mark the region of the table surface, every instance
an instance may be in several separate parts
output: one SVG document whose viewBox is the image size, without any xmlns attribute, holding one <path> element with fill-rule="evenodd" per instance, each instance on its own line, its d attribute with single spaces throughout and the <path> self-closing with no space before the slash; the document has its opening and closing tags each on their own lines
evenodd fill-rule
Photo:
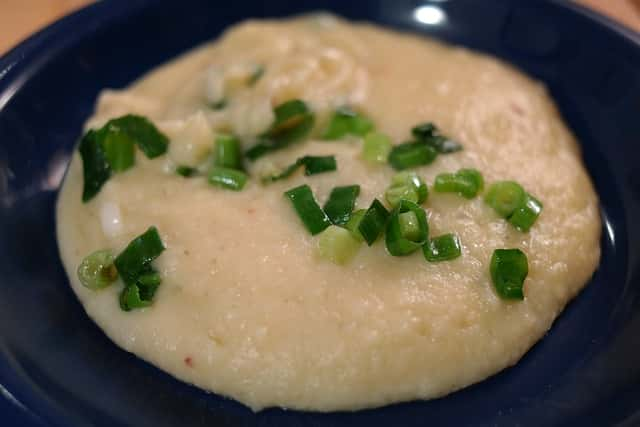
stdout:
<svg viewBox="0 0 640 427">
<path fill-rule="evenodd" d="M 0 0 L 0 55 L 35 31 L 62 16 L 89 3 L 93 0 Z M 575 0 L 608 15 L 634 29 L 640 32 L 640 0 Z"/>
</svg>

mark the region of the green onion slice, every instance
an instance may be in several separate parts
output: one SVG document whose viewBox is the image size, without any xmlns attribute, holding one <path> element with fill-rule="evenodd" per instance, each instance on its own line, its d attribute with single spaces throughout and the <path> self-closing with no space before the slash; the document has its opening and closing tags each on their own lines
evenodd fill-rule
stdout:
<svg viewBox="0 0 640 427">
<path fill-rule="evenodd" d="M 166 152 L 168 144 L 168 138 L 158 131 L 150 121 L 142 116 L 126 115 L 109 121 L 101 128 L 97 130 L 89 130 L 82 138 L 79 145 L 79 151 L 82 159 L 84 184 L 82 198 L 82 202 L 87 202 L 95 196 L 110 177 L 112 173 L 126 170 L 133 166 L 135 158 L 134 144 L 138 145 L 143 152 L 150 158 L 156 157 Z"/>
<path fill-rule="evenodd" d="M 149 273 L 150 263 L 160 255 L 164 251 L 165 247 L 160 237 L 156 228 L 152 226 L 144 233 L 132 240 L 122 253 L 117 256 L 114 262 L 118 272 L 126 286 L 135 285 L 139 277 L 144 273 Z"/>
<path fill-rule="evenodd" d="M 429 164 L 433 162 L 437 156 L 437 151 L 429 145 L 421 141 L 413 141 L 401 144 L 400 144 L 393 147 L 388 157 L 388 161 L 393 168 L 397 170 L 403 170 Z"/>
<path fill-rule="evenodd" d="M 136 284 L 132 284 L 125 287 L 122 291 L 120 295 L 119 300 L 120 306 L 123 311 L 130 311 L 134 309 L 147 307 L 153 304 L 151 300 L 142 298 L 140 288 Z"/>
<path fill-rule="evenodd" d="M 502 299 L 524 299 L 523 287 L 524 281 L 528 274 L 528 261 L 525 253 L 518 249 L 496 249 L 493 253 L 490 265 L 490 274 L 497 293 Z"/>
<path fill-rule="evenodd" d="M 278 106 L 274 109 L 275 121 L 267 131 L 259 137 L 259 142 L 246 152 L 246 156 L 252 161 L 273 151 L 278 150 L 300 141 L 306 137 L 312 129 L 314 122 L 314 116 L 305 102 L 296 99 L 284 103 Z"/>
<path fill-rule="evenodd" d="M 264 65 L 259 64 L 261 65 L 256 65 L 253 71 L 249 77 L 247 81 L 247 85 L 250 86 L 254 86 L 263 75 L 265 71 L 265 69 Z"/>
<path fill-rule="evenodd" d="M 518 207 L 523 206 L 526 202 L 527 198 L 527 194 L 521 185 L 513 181 L 501 181 L 491 185 L 488 189 L 484 199 L 486 203 L 494 209 L 501 217 L 506 218 L 510 217 Z"/>
<path fill-rule="evenodd" d="M 427 242 L 429 229 L 425 211 L 418 205 L 407 200 L 402 200 L 392 212 L 387 225 L 385 242 L 388 252 L 394 256 L 404 256 L 412 253 L 421 247 Z"/>
<path fill-rule="evenodd" d="M 104 184 L 111 176 L 112 170 L 102 146 L 98 131 L 93 130 L 89 130 L 82 138 L 79 145 L 79 151 L 82 159 L 83 167 L 83 186 L 82 201 L 86 203 L 94 197 L 100 190 Z"/>
<path fill-rule="evenodd" d="M 183 165 L 179 165 L 178 167 L 177 165 L 175 172 L 179 175 L 186 178 L 191 177 L 197 174 L 198 170 L 195 168 L 188 166 Z"/>
<path fill-rule="evenodd" d="M 449 192 L 456 193 L 468 199 L 474 198 L 483 189 L 484 183 L 482 175 L 476 169 L 461 169 L 455 173 L 445 173 L 437 175 L 434 184 L 434 190 L 438 192 Z"/>
<path fill-rule="evenodd" d="M 359 136 L 363 136 L 373 129 L 373 125 L 372 121 L 347 107 L 341 107 L 335 111 L 330 121 L 328 126 L 323 135 L 323 139 L 328 140 L 334 140 L 339 139 L 348 134 Z"/>
<path fill-rule="evenodd" d="M 110 250 L 100 250 L 92 253 L 83 259 L 77 270 L 77 275 L 82 285 L 90 289 L 96 290 L 107 287 L 117 279 L 118 275 L 117 269 L 114 265 L 114 256 Z"/>
<path fill-rule="evenodd" d="M 317 203 L 309 186 L 305 184 L 289 190 L 284 193 L 286 197 L 290 200 L 296 212 L 309 232 L 313 235 L 315 235 L 321 232 L 332 224 L 329 218 Z"/>
<path fill-rule="evenodd" d="M 235 191 L 239 191 L 242 190 L 246 183 L 248 177 L 244 172 L 234 169 L 217 166 L 213 166 L 208 173 L 208 181 L 210 184 Z"/>
<path fill-rule="evenodd" d="M 385 193 L 385 198 L 389 204 L 393 207 L 397 206 L 401 199 L 409 200 L 414 203 L 421 204 L 427 200 L 428 196 L 428 190 L 427 186 L 421 178 L 414 172 L 408 171 L 397 173 L 392 179 L 391 184 Z"/>
<path fill-rule="evenodd" d="M 216 138 L 215 145 L 215 155 L 214 164 L 219 167 L 242 170 L 242 154 L 239 140 L 235 137 L 231 135 L 220 135 Z"/>
<path fill-rule="evenodd" d="M 389 217 L 389 213 L 382 203 L 376 199 L 374 199 L 370 206 L 363 215 L 358 224 L 358 230 L 361 235 L 370 247 L 384 230 Z"/>
<path fill-rule="evenodd" d="M 387 135 L 377 132 L 370 132 L 364 136 L 362 156 L 365 160 L 371 163 L 385 163 L 387 160 L 392 148 L 392 144 L 390 139 Z"/>
<path fill-rule="evenodd" d="M 101 143 L 108 162 L 114 172 L 119 172 L 124 171 L 133 166 L 135 160 L 134 141 L 128 134 L 116 128 L 106 126 L 98 131 L 101 138 Z"/>
<path fill-rule="evenodd" d="M 305 168 L 305 175 L 309 176 L 321 173 L 333 171 L 337 170 L 337 163 L 334 156 L 305 156 L 297 159 L 295 162 L 284 169 L 281 173 L 264 177 L 260 180 L 264 183 L 272 182 L 287 178 L 293 174 L 299 167 L 304 166 Z"/>
<path fill-rule="evenodd" d="M 333 224 L 320 233 L 318 243 L 318 254 L 323 258 L 327 259 L 333 263 L 341 265 L 345 264 L 355 256 L 361 245 L 361 241 L 354 237 L 350 231 L 334 225 Z"/>
<path fill-rule="evenodd" d="M 456 234 L 449 233 L 430 239 L 428 243 L 423 246 L 423 252 L 427 261 L 432 262 L 437 262 L 451 260 L 458 258 L 461 254 L 461 246 L 459 238 Z"/>
<path fill-rule="evenodd" d="M 339 225 L 346 224 L 349 220 L 355 205 L 355 201 L 360 192 L 360 185 L 350 185 L 348 186 L 342 186 L 333 188 L 328 199 L 323 208 L 324 211 L 333 224 Z"/>
<path fill-rule="evenodd" d="M 462 145 L 440 134 L 438 129 L 432 122 L 428 122 L 415 126 L 412 130 L 413 136 L 419 141 L 421 141 L 431 146 L 439 153 L 445 154 L 462 150 Z"/>
<path fill-rule="evenodd" d="M 359 230 L 359 225 L 367 211 L 367 209 L 360 209 L 351 213 L 349 220 L 344 226 L 345 229 L 349 230 L 356 239 L 361 242 L 364 241 L 364 237 L 362 235 Z"/>
<path fill-rule="evenodd" d="M 535 222 L 543 209 L 543 206 L 541 202 L 531 195 L 527 193 L 525 203 L 517 208 L 508 219 L 509 222 L 519 230 L 523 232 L 528 232 Z"/>
<path fill-rule="evenodd" d="M 110 131 L 121 131 L 134 141 L 147 157 L 151 159 L 159 156 L 163 154 L 167 151 L 169 141 L 167 137 L 159 131 L 151 121 L 144 117 L 130 114 L 109 121 L 105 126 Z"/>
<path fill-rule="evenodd" d="M 305 156 L 298 161 L 305 166 L 305 175 L 308 176 L 326 172 L 335 171 L 337 168 L 337 164 L 334 156 L 330 155 L 331 156 Z"/>
</svg>

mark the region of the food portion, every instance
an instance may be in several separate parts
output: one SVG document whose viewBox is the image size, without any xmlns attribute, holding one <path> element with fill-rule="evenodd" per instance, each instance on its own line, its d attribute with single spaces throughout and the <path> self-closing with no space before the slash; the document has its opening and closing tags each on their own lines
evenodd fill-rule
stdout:
<svg viewBox="0 0 640 427">
<path fill-rule="evenodd" d="M 477 382 L 515 363 L 548 330 L 567 302 L 587 283 L 598 264 L 600 228 L 597 198 L 581 162 L 578 147 L 542 86 L 496 59 L 419 37 L 344 21 L 326 14 L 279 21 L 250 21 L 231 28 L 219 39 L 161 67 L 123 91 L 104 90 L 74 154 L 57 204 L 57 230 L 61 255 L 73 289 L 89 315 L 115 343 L 177 377 L 210 391 L 237 399 L 255 410 L 271 406 L 324 411 L 349 410 L 441 396 Z"/>
</svg>

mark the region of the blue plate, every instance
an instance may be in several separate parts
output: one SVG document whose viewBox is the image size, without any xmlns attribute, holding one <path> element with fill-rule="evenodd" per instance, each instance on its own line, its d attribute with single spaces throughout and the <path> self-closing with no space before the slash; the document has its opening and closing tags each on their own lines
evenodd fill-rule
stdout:
<svg viewBox="0 0 640 427">
<path fill-rule="evenodd" d="M 214 426 L 384 426 L 453 425 L 457 426 L 640 425 L 640 222 L 640 73 L 640 36 L 567 2 L 541 1 L 465 0 L 422 2 L 411 0 L 353 2 L 336 0 L 295 2 L 287 0 L 225 2 L 224 8 L 206 0 L 161 1 L 153 3 L 131 0 L 124 2 L 100 2 L 59 21 L 21 44 L 0 60 L 0 413 L 2 426 Z M 86 315 L 70 289 L 60 262 L 54 234 L 54 203 L 59 182 L 84 120 L 90 115 L 97 93 L 105 87 L 122 87 L 159 64 L 217 35 L 226 27 L 246 17 L 280 16 L 325 8 L 354 19 L 366 19 L 390 26 L 429 35 L 497 55 L 546 83 L 582 144 L 585 161 L 600 196 L 603 219 L 602 261 L 591 283 L 568 307 L 545 338 L 514 367 L 476 385 L 435 401 L 405 403 L 353 413 L 318 414 L 272 409 L 255 414 L 239 403 L 212 395 L 178 381 L 113 345 Z"/>
</svg>

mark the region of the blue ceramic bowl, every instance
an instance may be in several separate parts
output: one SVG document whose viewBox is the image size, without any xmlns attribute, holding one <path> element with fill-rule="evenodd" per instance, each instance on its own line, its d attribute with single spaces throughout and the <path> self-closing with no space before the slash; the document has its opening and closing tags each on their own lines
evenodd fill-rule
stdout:
<svg viewBox="0 0 640 427">
<path fill-rule="evenodd" d="M 288 0 L 226 2 L 221 8 L 206 0 L 148 1 L 130 0 L 126 2 L 100 2 L 59 21 L 18 46 L 0 60 L 0 424 L 4 426 L 251 426 L 384 426 L 453 425 L 457 426 L 640 425 L 640 188 L 640 36 L 580 8 L 560 1 L 454 0 L 432 2 L 412 0 L 353 2 L 336 0 L 295 2 Z M 361 412 L 321 414 L 271 409 L 255 414 L 239 403 L 210 394 L 180 382 L 113 345 L 87 317 L 69 287 L 59 259 L 54 232 L 54 203 L 59 182 L 84 120 L 90 115 L 97 93 L 104 87 L 122 87 L 159 64 L 219 34 L 224 28 L 246 17 L 280 16 L 326 8 L 352 19 L 364 19 L 454 42 L 499 56 L 546 83 L 583 147 L 585 161 L 601 198 L 603 222 L 602 261 L 591 283 L 568 307 L 549 332 L 517 365 L 481 383 L 434 401 L 404 403 Z"/>
</svg>

